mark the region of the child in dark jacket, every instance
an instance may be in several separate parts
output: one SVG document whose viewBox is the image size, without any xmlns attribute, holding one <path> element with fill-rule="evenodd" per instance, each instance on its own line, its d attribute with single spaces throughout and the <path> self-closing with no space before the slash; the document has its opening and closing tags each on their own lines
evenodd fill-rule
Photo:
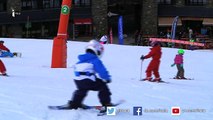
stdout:
<svg viewBox="0 0 213 120">
<path fill-rule="evenodd" d="M 186 79 L 184 76 L 183 60 L 184 49 L 183 51 L 183 49 L 179 49 L 178 52 L 179 53 L 175 56 L 174 63 L 170 66 L 172 67 L 176 65 L 177 67 L 178 72 L 177 73 L 176 77 L 173 78 L 176 79 Z"/>
</svg>

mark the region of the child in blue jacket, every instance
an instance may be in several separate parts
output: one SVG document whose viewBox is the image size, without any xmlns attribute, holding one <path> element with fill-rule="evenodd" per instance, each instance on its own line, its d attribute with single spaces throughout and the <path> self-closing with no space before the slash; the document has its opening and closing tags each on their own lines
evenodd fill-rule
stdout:
<svg viewBox="0 0 213 120">
<path fill-rule="evenodd" d="M 87 94 L 87 92 L 91 90 L 94 91 L 98 91 L 98 95 L 100 102 L 103 106 L 111 106 L 111 97 L 110 99 L 111 93 L 107 85 L 107 83 L 110 83 L 111 81 L 111 77 L 109 74 L 109 73 L 102 62 L 99 58 L 100 57 L 101 57 L 104 51 L 103 45 L 101 45 L 98 41 L 94 40 L 91 40 L 87 46 L 86 49 L 86 53 L 78 56 L 79 62 L 77 62 L 74 68 L 74 73 L 75 75 L 74 80 L 77 87 L 77 89 L 74 93 L 72 98 L 73 99 L 68 102 L 69 104 L 69 109 L 73 109 L 82 108 L 82 103 Z M 96 76 L 98 75 L 99 77 Z"/>
</svg>

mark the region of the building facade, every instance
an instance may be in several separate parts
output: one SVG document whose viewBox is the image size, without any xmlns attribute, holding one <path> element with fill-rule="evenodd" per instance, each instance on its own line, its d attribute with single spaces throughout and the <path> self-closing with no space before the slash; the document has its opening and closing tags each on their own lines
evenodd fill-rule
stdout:
<svg viewBox="0 0 213 120">
<path fill-rule="evenodd" d="M 118 17 L 123 16 L 123 27 L 124 34 L 131 35 L 137 30 L 141 30 L 144 36 L 148 35 L 157 36 L 161 33 L 165 34 L 170 31 L 173 20 L 176 16 L 179 16 L 177 27 L 177 31 L 187 32 L 189 28 L 194 30 L 194 32 L 212 37 L 213 23 L 213 0 L 73 0 L 68 31 L 69 37 L 73 39 L 84 36 L 99 37 L 104 34 L 108 33 L 110 28 L 112 28 L 113 34 L 116 35 L 118 30 Z M 58 24 L 60 15 L 60 9 L 62 0 L 0 0 L 0 37 L 10 37 L 33 38 L 52 38 L 57 35 Z M 12 14 L 14 10 L 16 14 Z"/>
<path fill-rule="evenodd" d="M 189 29 L 192 29 L 194 33 L 194 34 L 201 35 L 205 35 L 209 37 L 213 37 L 212 35 L 213 25 L 213 0 L 158 0 L 158 32 L 162 31 L 166 31 L 168 32 L 171 27 L 171 24 L 175 16 L 179 16 L 177 27 L 178 29 L 177 31 L 187 34 Z"/>
</svg>

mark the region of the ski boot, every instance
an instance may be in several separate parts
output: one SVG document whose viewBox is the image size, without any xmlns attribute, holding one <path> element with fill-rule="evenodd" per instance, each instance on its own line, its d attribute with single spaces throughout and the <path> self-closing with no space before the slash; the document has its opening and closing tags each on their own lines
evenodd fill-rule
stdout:
<svg viewBox="0 0 213 120">
<path fill-rule="evenodd" d="M 16 57 L 17 57 L 17 53 L 15 52 L 12 54 Z"/>
<path fill-rule="evenodd" d="M 160 82 L 161 80 L 161 78 L 155 78 L 155 80 L 154 78 L 152 82 Z"/>
<path fill-rule="evenodd" d="M 21 57 L 22 55 L 22 54 L 18 52 L 14 52 L 13 55 L 16 57 Z"/>
<path fill-rule="evenodd" d="M 4 72 L 4 73 L 1 74 L 1 76 L 10 76 L 8 74 Z"/>
<path fill-rule="evenodd" d="M 72 101 L 68 101 L 68 103 L 60 107 L 60 109 L 71 109 L 69 110 L 74 109 L 75 109 L 75 110 L 82 107 L 82 105 L 79 105 L 75 103 Z"/>
<path fill-rule="evenodd" d="M 151 81 L 152 79 L 152 77 L 147 77 L 143 79 L 141 80 L 143 81 Z"/>
<path fill-rule="evenodd" d="M 102 115 L 106 114 L 107 110 L 107 107 L 116 106 L 114 104 L 111 103 L 107 104 L 103 105 L 103 106 L 98 115 Z"/>
<path fill-rule="evenodd" d="M 182 80 L 180 79 L 184 80 L 188 78 L 183 77 L 175 77 L 172 79 L 175 79 Z"/>
<path fill-rule="evenodd" d="M 181 79 L 181 78 L 177 76 L 172 79 Z"/>
<path fill-rule="evenodd" d="M 180 79 L 184 79 L 184 80 L 188 78 L 182 77 L 180 77 Z"/>
</svg>

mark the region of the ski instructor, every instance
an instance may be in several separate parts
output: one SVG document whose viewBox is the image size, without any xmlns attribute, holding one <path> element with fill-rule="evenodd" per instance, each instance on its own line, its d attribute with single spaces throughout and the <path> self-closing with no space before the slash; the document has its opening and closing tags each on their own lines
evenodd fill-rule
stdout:
<svg viewBox="0 0 213 120">
<path fill-rule="evenodd" d="M 145 80 L 155 82 L 160 82 L 161 80 L 159 73 L 159 71 L 160 59 L 162 54 L 161 49 L 160 42 L 156 41 L 152 41 L 151 44 L 152 48 L 150 48 L 151 51 L 146 55 L 144 56 L 143 54 L 140 59 L 143 61 L 145 59 L 152 57 L 152 59 L 147 68 L 146 73 L 146 78 L 142 79 Z M 152 71 L 155 77 L 152 81 Z"/>
<path fill-rule="evenodd" d="M 4 64 L 0 58 L 0 72 L 1 74 L 0 75 L 4 76 L 8 76 L 6 72 L 6 68 Z"/>
</svg>

